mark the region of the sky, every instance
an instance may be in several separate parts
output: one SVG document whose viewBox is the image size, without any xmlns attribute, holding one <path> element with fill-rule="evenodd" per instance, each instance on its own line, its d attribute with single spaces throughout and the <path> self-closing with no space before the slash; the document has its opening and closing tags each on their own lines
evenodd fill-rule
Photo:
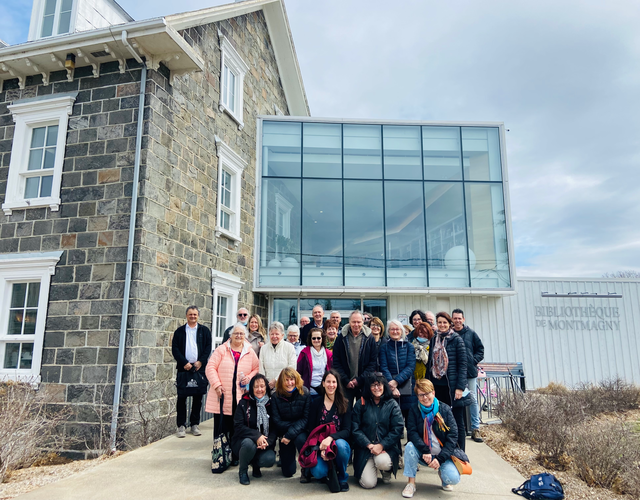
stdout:
<svg viewBox="0 0 640 500">
<path fill-rule="evenodd" d="M 312 116 L 372 119 L 459 121 L 496 121 L 505 123 L 512 229 L 518 276 L 573 277 L 600 277 L 603 273 L 629 269 L 640 271 L 640 29 L 640 3 L 635 0 L 529 0 L 458 0 L 445 2 L 430 0 L 286 0 L 286 6 Z M 119 0 L 123 8 L 138 20 L 229 3 L 219 0 Z M 32 0 L 0 1 L 0 39 L 12 44 L 26 41 Z"/>
</svg>

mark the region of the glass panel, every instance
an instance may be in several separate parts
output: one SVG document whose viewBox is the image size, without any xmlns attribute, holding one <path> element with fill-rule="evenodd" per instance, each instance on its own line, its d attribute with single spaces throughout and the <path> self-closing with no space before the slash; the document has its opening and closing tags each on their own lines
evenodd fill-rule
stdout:
<svg viewBox="0 0 640 500">
<path fill-rule="evenodd" d="M 330 286 L 342 286 L 343 282 L 342 221 L 342 182 L 338 180 L 303 180 L 303 228 L 302 257 L 303 268 L 302 285 Z"/>
<path fill-rule="evenodd" d="M 492 128 L 468 128 L 462 127 L 462 138 L 464 170 L 465 180 L 494 181 L 501 181 L 501 167 L 499 137 L 499 129 L 494 127 Z"/>
<path fill-rule="evenodd" d="M 281 123 L 269 122 L 263 122 L 263 129 L 262 159 L 263 165 L 263 175 L 267 176 L 286 177 L 301 177 L 301 123 L 295 123 L 285 122 Z"/>
<path fill-rule="evenodd" d="M 33 357 L 33 349 L 34 343 L 23 343 L 20 358 L 20 364 L 19 369 L 30 369 L 32 365 Z"/>
<path fill-rule="evenodd" d="M 24 328 L 23 335 L 30 335 L 35 334 L 37 313 L 37 310 L 31 309 L 25 311 L 25 316 Z"/>
<path fill-rule="evenodd" d="M 24 316 L 24 309 L 19 310 L 13 310 L 9 311 L 9 321 L 7 335 L 22 335 L 22 323 Z"/>
<path fill-rule="evenodd" d="M 71 11 L 73 3 L 73 0 L 62 0 L 62 4 L 61 9 L 59 20 L 58 34 L 69 33 L 71 15 Z"/>
<path fill-rule="evenodd" d="M 277 321 L 282 322 L 286 329 L 289 325 L 298 323 L 297 313 L 298 303 L 298 299 L 273 299 L 273 316 L 270 320 L 270 322 Z M 265 324 L 265 329 L 269 326 Z"/>
<path fill-rule="evenodd" d="M 45 17 L 46 16 L 53 15 L 55 14 L 56 4 L 56 0 L 46 0 L 44 12 Z"/>
<path fill-rule="evenodd" d="M 36 283 L 31 283 L 28 285 L 27 304 L 26 302 L 27 307 L 38 307 L 40 288 L 40 283 L 38 282 Z M 14 283 L 14 288 L 16 285 Z"/>
<path fill-rule="evenodd" d="M 73 5 L 73 0 L 62 0 L 62 4 L 61 9 L 62 12 L 71 10 Z"/>
<path fill-rule="evenodd" d="M 25 192 L 25 199 L 36 198 L 38 197 L 38 192 L 40 177 L 32 177 L 26 179 Z"/>
<path fill-rule="evenodd" d="M 343 127 L 344 141 L 344 178 L 377 179 L 382 179 L 381 140 L 381 127 L 374 125 L 349 125 L 345 124 Z"/>
<path fill-rule="evenodd" d="M 228 105 L 231 110 L 236 113 L 236 76 L 231 70 L 228 70 L 228 84 L 229 100 Z"/>
<path fill-rule="evenodd" d="M 31 148 L 36 148 L 43 147 L 46 133 L 46 127 L 39 127 L 33 129 L 32 135 Z"/>
<path fill-rule="evenodd" d="M 422 180 L 421 150 L 420 127 L 402 126 L 383 126 L 384 150 L 384 169 L 385 179 L 405 179 Z"/>
<path fill-rule="evenodd" d="M 427 287 L 426 274 L 426 266 L 424 216 L 424 202 L 421 182 L 391 182 L 385 182 L 386 257 L 387 261 L 387 286 L 396 287 Z"/>
<path fill-rule="evenodd" d="M 223 103 L 224 104 L 228 106 L 228 87 L 229 71 L 228 67 L 225 65 L 223 66 L 222 85 L 222 95 L 221 99 Z"/>
<path fill-rule="evenodd" d="M 424 176 L 425 180 L 462 180 L 462 174 L 460 152 L 460 131 L 459 127 L 437 127 L 423 126 L 422 131 L 423 159 L 424 167 Z"/>
<path fill-rule="evenodd" d="M 33 149 L 30 150 L 28 166 L 28 170 L 37 170 L 41 169 L 42 165 L 43 149 Z"/>
<path fill-rule="evenodd" d="M 55 155 L 56 149 L 54 148 L 46 148 L 45 151 L 44 159 L 44 163 L 42 168 L 47 169 L 52 169 L 54 168 L 55 160 Z"/>
<path fill-rule="evenodd" d="M 18 365 L 20 347 L 20 343 L 7 343 L 5 346 L 5 354 L 3 368 L 8 369 L 16 369 Z"/>
<path fill-rule="evenodd" d="M 221 211 L 221 225 L 224 229 L 229 230 L 230 228 L 230 216 L 227 212 Z"/>
<path fill-rule="evenodd" d="M 463 189 L 461 183 L 435 183 L 425 183 L 425 197 L 427 230 L 429 287 L 448 287 L 452 288 L 469 287 L 469 277 L 464 212 Z"/>
<path fill-rule="evenodd" d="M 336 124 L 303 123 L 303 143 L 304 147 L 303 154 L 303 175 L 306 177 L 317 177 L 342 178 L 342 161 L 341 126 Z"/>
<path fill-rule="evenodd" d="M 228 208 L 231 208 L 231 176 L 228 172 L 223 170 L 222 175 L 221 198 L 221 204 Z"/>
<path fill-rule="evenodd" d="M 261 211 L 260 273 L 260 286 L 300 286 L 300 249 L 301 227 L 301 184 L 299 179 L 263 179 L 262 184 Z"/>
<path fill-rule="evenodd" d="M 363 312 L 368 312 L 374 317 L 380 318 L 385 326 L 386 331 L 387 315 L 387 301 L 383 299 L 369 300 L 365 299 L 363 302 Z"/>
<path fill-rule="evenodd" d="M 47 197 L 51 196 L 53 177 L 54 176 L 43 176 L 42 179 L 40 196 L 43 197 Z"/>
<path fill-rule="evenodd" d="M 53 32 L 53 28 L 54 16 L 52 15 L 50 16 L 46 16 L 43 18 L 43 22 L 41 34 L 42 37 L 46 37 L 51 36 Z"/>
<path fill-rule="evenodd" d="M 227 317 L 228 301 L 227 297 L 218 295 L 217 312 L 218 319 L 217 324 L 217 337 L 223 337 L 225 331 L 227 327 Z"/>
<path fill-rule="evenodd" d="M 348 321 L 349 316 L 352 311 L 361 309 L 361 301 L 359 298 L 355 299 L 338 299 L 334 298 L 312 299 L 308 299 L 300 298 L 300 317 L 307 316 L 313 321 L 312 314 L 313 307 L 317 304 L 321 305 L 325 311 L 324 316 L 325 319 L 329 317 L 332 311 L 338 311 L 341 316 L 341 326 L 344 326 Z"/>
<path fill-rule="evenodd" d="M 47 127 L 47 135 L 46 146 L 50 147 L 52 146 L 56 146 L 57 142 L 58 130 L 58 125 L 53 125 L 55 126 L 51 126 Z"/>
<path fill-rule="evenodd" d="M 12 291 L 11 308 L 21 307 L 19 308 L 25 307 L 25 300 L 28 284 L 26 283 L 14 283 L 12 286 Z"/>
<path fill-rule="evenodd" d="M 501 184 L 474 184 L 465 185 L 466 210 L 468 227 L 469 249 L 469 257 L 471 272 L 471 286 L 479 288 L 502 288 L 510 286 L 505 214 Z"/>
<path fill-rule="evenodd" d="M 383 202 L 382 181 L 350 181 L 344 180 L 344 212 L 345 264 L 345 286 L 385 286 Z"/>
</svg>

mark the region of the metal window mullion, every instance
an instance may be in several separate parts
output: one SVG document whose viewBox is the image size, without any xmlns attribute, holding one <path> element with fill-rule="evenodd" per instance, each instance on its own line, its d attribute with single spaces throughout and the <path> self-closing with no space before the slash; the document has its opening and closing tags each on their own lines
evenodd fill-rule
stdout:
<svg viewBox="0 0 640 500">
<path fill-rule="evenodd" d="M 341 128 L 341 177 L 342 199 L 342 276 L 343 280 L 342 287 L 348 286 L 346 284 L 346 268 L 345 235 L 344 221 L 345 219 L 345 197 L 344 174 L 344 124 L 340 124 Z"/>
<path fill-rule="evenodd" d="M 425 258 L 426 280 L 426 285 L 429 289 L 429 271 L 428 244 L 426 212 L 426 198 L 425 193 L 426 181 L 424 171 L 424 155 L 423 132 L 423 126 L 420 126 L 420 142 L 421 146 L 420 153 L 420 159 L 422 174 L 422 184 L 421 186 L 423 202 L 423 216 L 425 236 Z"/>
<path fill-rule="evenodd" d="M 384 272 L 384 286 L 387 287 L 388 280 L 387 273 L 387 257 L 388 259 L 387 250 L 386 225 L 386 209 L 385 186 L 385 179 L 384 144 L 383 125 L 380 125 L 380 130 L 381 146 L 380 150 L 381 158 L 382 190 L 382 197 L 383 219 L 383 250 Z"/>
<path fill-rule="evenodd" d="M 469 288 L 472 288 L 471 276 L 470 267 L 470 247 L 468 229 L 467 211 L 466 194 L 464 159 L 464 151 L 463 146 L 462 131 L 463 127 L 459 127 L 460 147 L 459 145 L 462 171 L 462 186 L 463 206 L 463 210 L 465 226 L 465 234 L 467 254 L 467 260 L 468 282 Z"/>
<path fill-rule="evenodd" d="M 299 286 L 302 286 L 303 282 L 303 234 L 304 218 L 303 197 L 304 175 L 304 123 L 300 122 L 300 127 L 300 180 L 300 219 L 301 217 L 300 226 L 300 263 Z"/>
</svg>

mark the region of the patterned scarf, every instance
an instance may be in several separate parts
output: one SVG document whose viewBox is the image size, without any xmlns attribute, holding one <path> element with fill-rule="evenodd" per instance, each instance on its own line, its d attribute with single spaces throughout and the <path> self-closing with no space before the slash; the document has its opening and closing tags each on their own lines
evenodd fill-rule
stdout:
<svg viewBox="0 0 640 500">
<path fill-rule="evenodd" d="M 419 407 L 423 420 L 424 418 L 423 437 L 424 443 L 428 445 L 431 450 L 432 447 L 432 439 L 431 441 L 433 421 L 435 421 L 442 430 L 448 431 L 449 427 L 445 424 L 443 419 L 439 412 L 439 403 L 437 398 L 434 398 L 434 403 L 430 406 L 425 406 L 419 403 Z"/>
<path fill-rule="evenodd" d="M 257 426 L 259 431 L 262 425 L 262 433 L 265 437 L 269 435 L 269 416 L 266 409 L 266 405 L 269 401 L 269 397 L 266 395 L 259 399 L 254 397 L 256 402 L 257 412 Z"/>
<path fill-rule="evenodd" d="M 326 344 L 326 348 L 327 350 L 332 351 L 335 343 L 335 339 L 332 341 L 331 341 L 328 339 L 327 338 Z"/>
<path fill-rule="evenodd" d="M 448 367 L 449 361 L 446 349 L 447 339 L 452 331 L 451 329 L 444 333 L 439 332 L 437 333 L 433 351 L 431 354 L 433 360 L 432 367 L 432 373 L 435 378 L 439 379 L 446 375 Z"/>
</svg>

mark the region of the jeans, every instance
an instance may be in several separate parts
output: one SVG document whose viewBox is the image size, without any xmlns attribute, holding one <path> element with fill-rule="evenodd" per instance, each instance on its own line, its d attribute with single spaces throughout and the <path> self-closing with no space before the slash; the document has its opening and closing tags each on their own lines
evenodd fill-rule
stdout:
<svg viewBox="0 0 640 500">
<path fill-rule="evenodd" d="M 244 438 L 239 451 L 239 472 L 246 472 L 250 463 L 253 466 L 254 470 L 263 467 L 272 467 L 275 462 L 275 453 L 274 449 L 258 450 L 256 442 L 248 438 Z"/>
<path fill-rule="evenodd" d="M 471 430 L 478 430 L 480 423 L 479 408 L 477 400 L 477 378 L 467 378 L 467 386 L 470 392 L 473 401 L 470 407 Z"/>
<path fill-rule="evenodd" d="M 335 442 L 337 450 L 337 455 L 335 461 L 338 478 L 341 483 L 346 482 L 348 478 L 348 474 L 346 471 L 351 452 L 351 447 L 344 439 L 337 439 Z M 324 460 L 320 457 L 318 457 L 317 465 L 311 468 L 310 471 L 314 478 L 321 479 L 328 477 L 329 463 Z"/>
<path fill-rule="evenodd" d="M 291 477 L 295 474 L 297 469 L 296 460 L 296 450 L 299 452 L 306 440 L 307 436 L 306 432 L 301 432 L 297 437 L 292 440 L 286 445 L 280 441 L 280 457 L 282 473 L 286 477 Z"/>
<path fill-rule="evenodd" d="M 415 478 L 416 476 L 418 464 L 427 465 L 422 459 L 421 456 L 413 443 L 409 442 L 405 447 L 404 464 L 403 476 L 411 478 Z M 438 470 L 442 484 L 443 485 L 455 485 L 459 483 L 460 479 L 460 475 L 455 465 L 450 458 L 442 464 Z"/>
<path fill-rule="evenodd" d="M 186 420 L 187 414 L 186 405 L 187 397 L 192 397 L 192 405 L 190 417 L 190 426 L 199 425 L 200 421 L 200 415 L 203 395 L 185 396 L 177 395 L 176 411 L 177 413 L 176 419 L 177 427 L 186 426 Z"/>
</svg>

